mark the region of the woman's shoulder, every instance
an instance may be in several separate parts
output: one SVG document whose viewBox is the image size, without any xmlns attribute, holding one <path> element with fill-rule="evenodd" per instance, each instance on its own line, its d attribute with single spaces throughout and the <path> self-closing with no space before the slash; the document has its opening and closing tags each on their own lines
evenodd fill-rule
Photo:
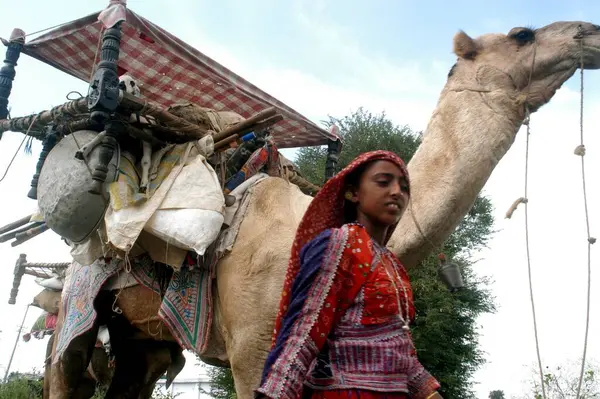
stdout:
<svg viewBox="0 0 600 399">
<path fill-rule="evenodd" d="M 311 250 L 323 250 L 323 247 L 327 247 L 332 241 L 336 242 L 341 241 L 354 242 L 358 240 L 366 243 L 371 239 L 365 228 L 361 225 L 356 223 L 348 223 L 338 227 L 328 228 L 324 230 L 304 245 L 303 251 Z"/>
</svg>

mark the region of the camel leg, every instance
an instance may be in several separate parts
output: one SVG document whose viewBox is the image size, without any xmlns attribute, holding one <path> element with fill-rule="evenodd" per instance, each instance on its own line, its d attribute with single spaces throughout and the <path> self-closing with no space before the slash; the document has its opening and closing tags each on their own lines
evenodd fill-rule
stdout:
<svg viewBox="0 0 600 399">
<path fill-rule="evenodd" d="M 85 373 L 89 364 L 96 339 L 98 328 L 97 322 L 91 329 L 78 337 L 72 340 L 70 344 L 59 361 L 52 365 L 50 373 L 50 399 L 87 399 L 94 395 L 95 383 L 91 384 L 90 390 L 90 381 L 85 377 Z M 64 320 L 64 311 L 60 305 L 57 320 L 57 325 L 54 334 L 56 336 L 52 345 L 52 361 L 55 356 L 58 339 Z"/>
<path fill-rule="evenodd" d="M 119 337 L 114 344 L 116 366 L 114 375 L 106 396 L 107 398 L 122 399 L 151 399 L 156 382 L 167 371 L 168 382 L 172 382 L 174 376 L 182 369 L 185 362 L 181 349 L 176 343 L 144 339 L 123 338 Z"/>
<path fill-rule="evenodd" d="M 270 348 L 271 332 L 274 326 L 271 321 L 275 319 L 275 314 L 277 310 L 277 304 L 258 304 L 264 313 L 273 313 L 272 317 L 264 317 L 259 320 L 253 320 L 251 316 L 245 316 L 246 313 L 237 311 L 250 304 L 243 304 L 243 298 L 239 298 L 235 295 L 219 295 L 219 306 L 225 320 L 224 333 L 225 343 L 230 365 L 234 379 L 235 387 L 238 399 L 252 399 L 254 395 L 254 389 L 258 388 L 264 365 L 268 352 L 261 348 Z M 244 283 L 245 279 L 242 273 L 224 273 L 218 283 L 238 287 L 244 294 L 255 298 L 266 297 L 262 286 Z M 227 261 L 219 265 L 217 273 L 226 272 L 226 268 L 240 265 L 229 265 Z M 255 259 L 263 259 L 260 253 L 256 253 Z M 227 292 L 221 288 L 218 292 Z M 266 327 L 265 323 L 272 323 Z"/>
<path fill-rule="evenodd" d="M 46 353 L 45 365 L 43 385 L 43 399 L 49 399 L 50 395 L 50 382 L 51 376 L 52 354 L 52 350 L 54 342 L 55 334 L 54 332 L 50 337 L 48 343 Z"/>
<path fill-rule="evenodd" d="M 138 341 L 131 339 L 124 339 L 120 337 L 113 340 L 112 345 L 115 357 L 115 371 L 109 388 L 106 394 L 106 398 L 117 399 L 137 399 L 144 388 L 144 380 L 149 367 L 144 352 L 143 341 Z M 115 336 L 111 330 L 111 337 Z"/>
<path fill-rule="evenodd" d="M 161 328 L 157 321 L 141 322 L 157 315 L 160 298 L 150 290 L 142 286 L 135 286 L 121 290 L 116 305 L 122 310 L 121 314 L 112 314 L 106 322 L 111 340 L 111 346 L 115 359 L 115 368 L 111 383 L 106 395 L 107 398 L 130 399 L 151 398 L 156 381 L 167 371 L 167 377 L 171 379 L 182 369 L 185 362 L 181 348 L 174 342 L 170 342 L 148 335 L 146 329 L 153 331 Z M 106 307 L 112 305 L 115 294 L 105 291 L 98 295 L 97 308 L 106 311 Z M 164 338 L 171 334 L 162 334 Z"/>
<path fill-rule="evenodd" d="M 177 343 L 164 341 L 160 342 L 152 341 L 150 348 L 146 350 L 145 354 L 148 367 L 144 381 L 144 387 L 139 395 L 139 399 L 151 399 L 157 380 L 167 371 L 167 378 L 166 387 L 168 388 L 176 376 L 183 368 L 185 364 L 185 358 L 182 353 L 182 349 Z"/>
</svg>

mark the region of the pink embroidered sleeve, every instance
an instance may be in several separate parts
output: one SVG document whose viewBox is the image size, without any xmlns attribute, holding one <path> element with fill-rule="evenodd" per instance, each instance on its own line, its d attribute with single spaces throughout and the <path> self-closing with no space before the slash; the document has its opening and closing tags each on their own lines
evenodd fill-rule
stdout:
<svg viewBox="0 0 600 399">
<path fill-rule="evenodd" d="M 427 399 L 429 395 L 437 391 L 440 387 L 439 383 L 422 365 L 417 358 L 416 353 L 412 354 L 414 360 L 413 365 L 408 372 L 408 387 L 411 394 L 411 398 L 420 399 Z"/>
</svg>

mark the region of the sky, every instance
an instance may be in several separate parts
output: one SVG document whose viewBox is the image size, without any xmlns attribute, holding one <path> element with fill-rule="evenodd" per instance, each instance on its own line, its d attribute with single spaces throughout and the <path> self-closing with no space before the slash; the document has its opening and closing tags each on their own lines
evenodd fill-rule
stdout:
<svg viewBox="0 0 600 399">
<path fill-rule="evenodd" d="M 580 0 L 571 2 L 506 0 L 492 5 L 471 1 L 429 1 L 381 0 L 376 2 L 307 0 L 273 1 L 128 0 L 129 7 L 318 123 L 329 115 L 341 117 L 361 107 L 374 113 L 385 112 L 395 123 L 419 130 L 425 129 L 455 57 L 452 53 L 452 36 L 460 29 L 473 36 L 491 32 L 507 33 L 514 26 L 541 26 L 560 20 L 584 20 L 592 22 L 600 12 L 600 3 Z M 561 88 L 548 105 L 532 116 L 530 141 L 529 224 L 532 275 L 542 362 L 552 367 L 580 358 L 583 348 L 587 278 L 587 247 L 580 161 L 572 152 L 579 143 L 579 73 Z M 522 128 L 513 145 L 492 174 L 483 192 L 493 203 L 496 231 L 487 249 L 477 254 L 476 272 L 491 279 L 498 312 L 479 317 L 480 347 L 486 354 L 487 362 L 474 376 L 478 398 L 486 398 L 490 390 L 503 389 L 508 397 L 522 393 L 536 359 L 528 281 L 523 207 L 518 208 L 511 220 L 503 216 L 514 200 L 523 195 L 525 148 L 525 133 Z M 23 278 L 16 305 L 6 304 L 12 283 L 12 270 L 19 253 L 25 253 L 32 262 L 69 261 L 68 247 L 50 231 L 14 249 L 8 243 L 0 244 L 0 316 L 0 379 L 5 371 L 26 304 L 41 290 L 29 275 Z M 65 102 L 69 90 L 87 91 L 87 84 L 22 55 L 10 100 L 13 117 L 41 111 Z M 106 7 L 106 1 L 83 2 L 73 0 L 0 2 L 0 36 L 7 38 L 14 26 L 32 32 L 75 19 Z M 585 71 L 584 131 L 587 154 L 585 158 L 591 232 L 600 238 L 600 137 L 600 94 L 593 90 L 600 82 L 600 72 Z M 33 212 L 36 203 L 26 197 L 41 146 L 35 141 L 32 156 L 19 152 L 0 188 L 0 226 Z M 28 343 L 20 342 L 11 369 L 25 371 L 42 367 L 46 341 L 32 340 Z M 600 321 L 598 316 L 598 282 L 592 275 L 592 306 L 587 357 L 600 362 Z M 4 171 L 24 136 L 6 132 L 0 143 L 0 176 Z M 29 328 L 41 311 L 32 307 L 24 325 Z M 598 273 L 597 244 L 592 247 L 592 273 Z M 198 372 L 191 357 L 183 373 L 187 376 Z"/>
</svg>

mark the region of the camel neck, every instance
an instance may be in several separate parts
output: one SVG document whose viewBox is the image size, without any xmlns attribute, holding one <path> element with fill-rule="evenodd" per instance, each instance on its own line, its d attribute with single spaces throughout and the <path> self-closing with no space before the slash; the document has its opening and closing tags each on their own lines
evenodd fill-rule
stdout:
<svg viewBox="0 0 600 399">
<path fill-rule="evenodd" d="M 429 123 L 421 144 L 408 165 L 411 182 L 411 204 L 396 229 L 388 245 L 407 267 L 415 266 L 432 250 L 432 246 L 438 246 L 456 227 L 471 207 L 497 164 L 513 143 L 522 120 L 517 111 L 517 107 L 505 97 L 494 102 L 494 93 L 484 93 L 473 91 L 453 91 L 445 89 Z M 413 221 L 413 216 L 419 224 L 423 235 Z"/>
</svg>

